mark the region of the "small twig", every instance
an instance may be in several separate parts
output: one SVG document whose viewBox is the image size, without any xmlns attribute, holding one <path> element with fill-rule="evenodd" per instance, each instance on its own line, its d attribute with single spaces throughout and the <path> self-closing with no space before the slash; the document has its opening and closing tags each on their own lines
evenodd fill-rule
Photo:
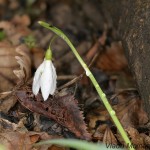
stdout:
<svg viewBox="0 0 150 150">
<path fill-rule="evenodd" d="M 57 80 L 71 80 L 77 77 L 76 75 L 59 75 L 57 78 Z"/>
<path fill-rule="evenodd" d="M 79 75 L 81 76 L 76 77 L 70 81 L 63 85 L 58 88 L 58 90 L 60 90 L 69 86 L 75 83 L 80 80 L 83 76 L 83 74 Z"/>
<path fill-rule="evenodd" d="M 10 94 L 14 91 L 7 91 L 5 92 L 1 92 L 0 95 L 5 95 Z"/>
</svg>

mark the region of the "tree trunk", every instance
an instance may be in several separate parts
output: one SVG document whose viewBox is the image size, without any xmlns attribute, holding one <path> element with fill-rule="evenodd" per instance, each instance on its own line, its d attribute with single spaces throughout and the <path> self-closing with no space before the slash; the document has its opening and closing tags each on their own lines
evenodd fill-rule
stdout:
<svg viewBox="0 0 150 150">
<path fill-rule="evenodd" d="M 138 89 L 140 94 L 142 98 L 145 109 L 145 110 L 148 114 L 150 120 L 150 0 L 128 0 L 124 1 L 116 0 L 114 1 L 110 0 L 106 2 L 105 1 L 105 0 L 103 2 L 104 10 L 106 7 L 109 9 L 110 15 L 115 26 L 118 28 L 120 37 L 121 40 L 128 60 L 129 66 L 137 84 Z"/>
<path fill-rule="evenodd" d="M 126 55 L 128 59 L 129 65 L 137 83 L 140 94 L 142 98 L 144 104 L 145 110 L 148 114 L 148 115 L 150 119 L 150 0 L 133 0 L 129 2 L 128 8 L 125 12 L 125 19 L 124 16 L 121 20 L 120 25 L 121 36 L 124 49 L 125 49 Z"/>
</svg>

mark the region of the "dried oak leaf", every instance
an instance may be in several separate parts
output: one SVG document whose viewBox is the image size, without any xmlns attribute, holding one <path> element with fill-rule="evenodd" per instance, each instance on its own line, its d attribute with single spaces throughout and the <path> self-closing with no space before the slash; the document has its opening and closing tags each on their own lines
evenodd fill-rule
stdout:
<svg viewBox="0 0 150 150">
<path fill-rule="evenodd" d="M 20 65 L 20 69 L 14 70 L 13 71 L 16 76 L 20 79 L 20 81 L 22 80 L 27 81 L 31 76 L 31 60 L 30 53 L 28 47 L 25 47 L 27 46 L 23 44 L 19 46 L 16 48 L 17 55 L 18 53 L 19 55 L 20 56 L 15 56 L 16 59 L 18 64 Z"/>
<path fill-rule="evenodd" d="M 17 15 L 10 21 L 1 21 L 0 23 L 0 27 L 4 32 L 6 34 L 6 38 L 3 41 L 3 42 L 6 41 L 8 42 L 9 41 L 12 45 L 17 46 L 20 44 L 22 44 L 25 38 L 33 35 L 33 37 L 35 37 L 33 32 L 27 27 L 30 23 L 30 18 L 26 15 L 21 15 L 23 16 Z M 36 68 L 40 65 L 43 60 L 44 54 L 44 50 L 36 47 L 37 43 L 36 44 L 31 50 L 30 53 L 32 53 L 33 58 L 33 66 Z"/>
<path fill-rule="evenodd" d="M 21 104 L 25 107 L 33 112 L 35 112 L 42 115 L 46 117 L 54 120 L 59 124 L 65 127 L 71 132 L 75 134 L 78 138 L 85 139 L 90 139 L 90 136 L 86 129 L 86 125 L 84 121 L 84 119 L 82 113 L 79 109 L 77 101 L 72 95 L 58 96 L 58 95 L 52 98 L 50 98 L 46 101 L 44 102 L 42 97 L 41 94 L 38 94 L 35 98 L 34 96 L 30 89 L 26 90 L 21 90 L 16 92 L 16 95 Z"/>
<path fill-rule="evenodd" d="M 0 133 L 0 143 L 5 146 L 7 150 L 16 150 L 20 149 L 33 150 L 47 150 L 52 146 L 50 145 L 45 145 L 38 147 L 33 147 L 33 144 L 41 140 L 45 140 L 52 139 L 61 138 L 56 136 L 51 136 L 44 132 L 38 133 L 40 132 L 21 132 L 15 131 L 17 132 L 8 132 Z M 62 148 L 61 150 L 63 150 Z"/>
<path fill-rule="evenodd" d="M 116 111 L 116 115 L 117 115 L 122 124 L 125 129 L 129 127 L 137 127 L 138 125 L 142 125 L 148 122 L 148 118 L 146 113 L 143 108 L 142 103 L 142 102 L 137 91 L 135 90 L 125 90 L 121 92 L 120 92 L 112 97 L 110 100 L 111 105 L 112 105 L 114 110 Z M 86 116 L 86 120 L 88 121 L 89 128 L 93 134 L 93 138 L 95 139 L 102 140 L 102 136 L 104 135 L 105 129 L 106 131 L 106 125 L 113 125 L 113 123 L 110 116 L 103 105 L 101 105 L 96 108 L 89 111 L 88 112 Z M 100 124 L 98 127 L 96 126 L 99 124 Z M 95 132 L 93 131 L 94 129 L 95 131 Z M 105 128 L 103 128 L 104 126 Z M 95 129 L 96 127 L 96 131 Z"/>
<path fill-rule="evenodd" d="M 118 103 L 115 107 L 114 105 L 114 110 L 116 111 L 117 115 L 121 122 L 124 127 L 127 128 L 130 126 L 131 127 L 136 127 L 137 125 L 141 125 L 147 123 L 148 121 L 148 117 L 146 113 L 143 108 L 142 101 L 137 91 L 135 90 L 122 90 L 124 91 L 120 92 L 114 96 L 111 100 L 113 101 L 116 100 L 118 101 Z"/>
<path fill-rule="evenodd" d="M 45 53 L 43 49 L 35 47 L 34 46 L 31 50 L 32 55 L 33 65 L 34 68 L 38 68 L 39 66 L 43 61 L 44 55 Z"/>
<path fill-rule="evenodd" d="M 98 109 L 93 109 L 87 113 L 86 119 L 88 122 L 89 128 L 94 129 L 96 127 L 97 121 L 101 121 L 104 122 L 110 119 L 110 116 L 107 111 L 104 107 L 103 105 L 97 108 Z"/>
<path fill-rule="evenodd" d="M 50 146 L 44 145 L 39 147 L 33 148 L 32 149 L 32 144 L 33 144 L 40 141 L 41 140 L 45 140 L 52 139 L 63 138 L 60 136 L 51 136 L 44 132 L 28 132 L 24 125 L 24 120 L 21 119 L 18 124 L 13 123 L 8 121 L 8 120 L 1 118 L 0 119 L 0 125 L 1 123 L 0 129 L 1 133 L 0 134 L 0 143 L 4 145 L 7 149 L 8 150 L 18 150 L 19 148 L 22 149 L 26 148 L 26 150 L 32 150 L 30 149 L 37 150 L 49 150 L 49 149 L 53 150 L 57 150 L 58 147 L 58 150 L 66 150 L 66 149 L 55 146 L 48 145 Z"/>
<path fill-rule="evenodd" d="M 8 91 L 17 83 L 15 82 L 17 78 L 16 77 L 13 72 L 14 69 L 19 68 L 19 66 L 15 59 L 15 55 L 17 54 L 15 50 L 16 48 L 16 47 L 11 45 L 10 43 L 6 42 L 0 42 L 0 84 L 1 82 L 0 87 L 0 92 L 7 91 Z"/>
<path fill-rule="evenodd" d="M 126 130 L 129 135 L 131 139 L 132 144 L 135 146 L 136 150 L 145 150 L 144 145 L 144 139 L 143 138 L 135 128 L 130 127 L 129 126 Z"/>
<path fill-rule="evenodd" d="M 21 81 L 24 77 L 25 81 L 31 77 L 31 62 L 30 53 L 28 47 L 27 48 L 25 44 L 22 44 L 18 46 L 14 46 L 10 43 L 5 41 L 6 42 L 0 42 L 0 84 L 0 92 L 8 91 L 10 90 L 17 84 L 18 80 L 16 76 L 17 75 Z M 15 71 L 18 70 L 20 71 Z M 14 70 L 14 74 L 13 72 Z"/>
<path fill-rule="evenodd" d="M 28 15 L 27 14 L 21 15 L 17 15 L 19 14 L 16 15 L 12 18 L 11 22 L 16 25 L 27 26 L 29 26 L 31 23 L 31 21 Z"/>
<path fill-rule="evenodd" d="M 111 45 L 111 47 L 107 47 L 104 53 L 101 53 L 97 59 L 96 64 L 97 68 L 99 68 L 106 71 L 117 71 L 121 70 L 126 67 L 127 67 L 127 61 L 124 54 L 123 49 L 121 44 L 117 42 L 113 42 Z"/>
<path fill-rule="evenodd" d="M 13 107 L 17 100 L 16 99 L 11 93 L 11 90 L 16 86 L 18 82 L 26 82 L 31 76 L 31 60 L 29 50 L 24 44 L 18 46 L 14 46 L 10 44 L 11 43 L 4 41 L 6 42 L 0 42 L 0 84 L 0 97 L 1 99 L 0 110 L 6 113 L 8 112 L 11 107 Z"/>
<path fill-rule="evenodd" d="M 19 24 L 17 25 L 11 22 L 7 21 L 1 21 L 0 24 L 0 29 L 1 29 L 5 32 L 6 36 L 6 39 L 12 43 L 12 45 L 16 45 L 15 46 L 21 43 L 21 39 L 24 37 L 29 35 L 30 33 L 31 35 L 31 32 L 27 26 Z"/>
<path fill-rule="evenodd" d="M 114 135 L 109 127 L 107 127 L 104 134 L 103 139 L 103 143 L 112 144 L 113 144 L 117 145 L 117 141 Z"/>
<path fill-rule="evenodd" d="M 100 141 L 103 141 L 104 134 L 108 126 L 107 124 L 100 124 L 95 131 L 93 135 L 93 138 Z"/>
<path fill-rule="evenodd" d="M 150 148 L 150 136 L 147 135 L 143 133 L 141 133 L 140 136 L 142 136 L 145 144 L 149 146 Z"/>
<path fill-rule="evenodd" d="M 11 122 L 5 119 L 1 118 L 0 119 L 0 129 L 1 133 L 11 131 L 15 131 L 17 128 L 18 127 L 17 124 Z"/>
<path fill-rule="evenodd" d="M 111 103 L 114 109 L 115 110 L 118 117 L 124 127 L 126 128 L 130 126 L 133 127 L 144 124 L 148 122 L 148 117 L 146 113 L 143 108 L 142 101 L 137 91 L 135 90 L 123 90 L 117 94 L 113 95 L 111 99 L 110 98 L 110 103 Z M 105 109 L 103 105 L 101 106 L 100 106 L 96 109 L 89 112 L 87 116 L 90 122 L 91 122 L 92 119 L 95 118 L 94 121 L 96 125 L 96 121 L 100 120 L 101 121 L 105 121 L 110 120 L 110 117 L 108 113 Z M 93 129 L 93 126 L 92 127 Z"/>
<path fill-rule="evenodd" d="M 10 109 L 11 108 L 14 106 L 17 101 L 16 97 L 11 94 L 11 91 L 7 92 L 0 93 L 0 109 L 3 113 L 7 113 Z"/>
</svg>

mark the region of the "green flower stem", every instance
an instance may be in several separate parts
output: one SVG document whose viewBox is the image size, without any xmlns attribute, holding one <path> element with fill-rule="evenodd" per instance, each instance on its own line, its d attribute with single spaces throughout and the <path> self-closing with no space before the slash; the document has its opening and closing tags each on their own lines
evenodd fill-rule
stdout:
<svg viewBox="0 0 150 150">
<path fill-rule="evenodd" d="M 128 146 L 129 150 L 134 150 L 134 149 L 129 138 L 128 137 L 120 122 L 117 117 L 115 112 L 112 108 L 106 97 L 106 96 L 103 92 L 96 80 L 95 78 L 87 66 L 82 59 L 73 45 L 67 36 L 59 29 L 45 22 L 41 21 L 39 21 L 39 24 L 44 27 L 52 31 L 63 39 L 69 46 L 80 63 L 84 69 L 86 73 L 86 74 L 91 80 L 98 93 L 106 108 L 115 124 L 121 135 L 124 140 L 126 145 Z"/>
</svg>

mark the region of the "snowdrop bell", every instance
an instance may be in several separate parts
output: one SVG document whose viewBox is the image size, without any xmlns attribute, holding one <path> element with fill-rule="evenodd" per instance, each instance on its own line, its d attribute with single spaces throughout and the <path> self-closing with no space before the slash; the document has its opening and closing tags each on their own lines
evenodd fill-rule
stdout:
<svg viewBox="0 0 150 150">
<path fill-rule="evenodd" d="M 37 95 L 41 87 L 41 91 L 44 101 L 46 101 L 51 93 L 52 96 L 53 95 L 56 89 L 56 81 L 57 77 L 55 68 L 51 60 L 52 58 L 52 53 L 50 49 L 50 47 L 46 52 L 45 58 L 41 65 L 38 68 L 35 73 L 33 80 L 32 90 L 35 95 Z"/>
</svg>

